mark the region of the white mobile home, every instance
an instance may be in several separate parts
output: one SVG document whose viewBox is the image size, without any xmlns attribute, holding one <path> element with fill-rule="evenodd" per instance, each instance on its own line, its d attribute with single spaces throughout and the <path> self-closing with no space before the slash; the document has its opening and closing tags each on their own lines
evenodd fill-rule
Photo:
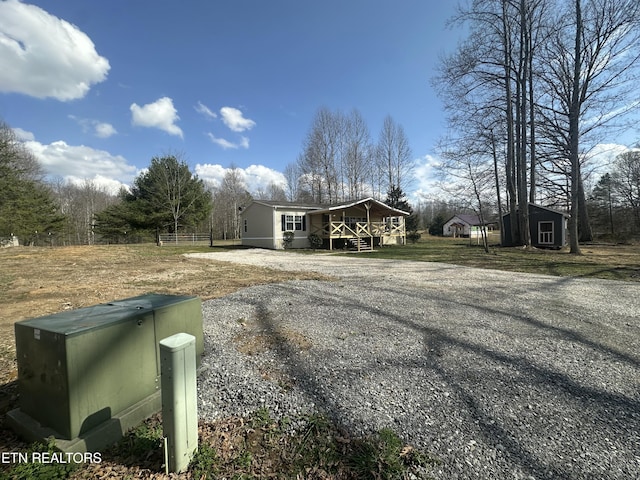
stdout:
<svg viewBox="0 0 640 480">
<path fill-rule="evenodd" d="M 410 213 L 390 207 L 374 198 L 366 198 L 361 200 L 333 205 L 315 205 L 285 202 L 263 201 L 255 201 L 242 211 L 242 245 L 273 249 L 284 249 L 284 232 L 293 232 L 294 236 L 292 248 L 306 248 L 310 246 L 307 236 L 314 234 L 321 238 L 326 249 L 339 249 L 370 250 L 375 246 L 390 244 L 406 244 L 405 218 Z"/>
</svg>

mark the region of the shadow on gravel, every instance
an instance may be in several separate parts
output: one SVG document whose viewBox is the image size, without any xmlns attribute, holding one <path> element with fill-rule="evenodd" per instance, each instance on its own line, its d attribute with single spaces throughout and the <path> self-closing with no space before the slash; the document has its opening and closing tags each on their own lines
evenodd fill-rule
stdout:
<svg viewBox="0 0 640 480">
<path fill-rule="evenodd" d="M 609 478 L 632 478 L 640 456 L 637 433 L 640 429 L 640 402 L 620 392 L 623 386 L 616 385 L 613 377 L 608 385 L 595 386 L 588 373 L 594 369 L 605 369 L 612 364 L 622 364 L 626 375 L 640 379 L 640 363 L 636 357 L 602 344 L 596 340 L 563 326 L 549 324 L 537 319 L 462 301 L 444 300 L 425 291 L 418 297 L 406 294 L 408 290 L 376 287 L 379 296 L 407 303 L 415 302 L 422 306 L 439 303 L 444 311 L 472 311 L 481 321 L 465 318 L 464 322 L 430 318 L 426 310 L 420 319 L 393 313 L 393 306 L 378 308 L 362 302 L 350 292 L 328 298 L 320 292 L 306 296 L 304 301 L 318 309 L 317 319 L 322 319 L 321 309 L 330 305 L 332 310 L 365 312 L 373 321 L 413 332 L 422 338 L 422 353 L 408 359 L 401 351 L 395 360 L 387 359 L 381 364 L 373 357 L 360 368 L 359 375 L 392 368 L 420 369 L 422 378 L 444 383 L 452 394 L 453 408 L 470 423 L 469 428 L 482 439 L 484 452 L 491 450 L 512 469 L 537 478 L 591 478 L 605 475 L 608 463 L 620 462 L 617 473 Z M 254 302 L 260 327 L 277 340 L 278 354 L 293 378 L 303 379 L 295 384 L 323 410 L 346 428 L 340 413 L 351 407 L 325 394 L 327 386 L 320 383 L 321 379 L 280 332 L 279 320 L 273 320 L 267 303 Z M 474 329 L 484 329 L 503 336 L 498 340 L 484 343 L 481 335 L 475 338 Z M 426 410 L 437 401 L 429 391 L 423 391 L 423 405 Z M 273 285 L 284 295 L 297 295 L 296 290 L 286 284 Z M 558 358 L 567 352 L 549 350 L 559 345 L 574 352 L 575 358 Z M 536 338 L 545 339 L 537 345 Z"/>
</svg>

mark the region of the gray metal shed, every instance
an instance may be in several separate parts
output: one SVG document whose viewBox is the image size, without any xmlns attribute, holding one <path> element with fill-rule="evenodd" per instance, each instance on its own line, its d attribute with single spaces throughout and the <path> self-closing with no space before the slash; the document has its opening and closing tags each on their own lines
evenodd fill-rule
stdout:
<svg viewBox="0 0 640 480">
<path fill-rule="evenodd" d="M 540 248 L 561 248 L 567 244 L 567 221 L 570 215 L 564 212 L 532 203 L 528 204 L 529 213 L 530 233 L 532 246 Z M 511 213 L 506 213 L 503 217 L 503 225 L 504 231 L 502 237 L 502 246 L 515 246 L 511 234 Z"/>
</svg>

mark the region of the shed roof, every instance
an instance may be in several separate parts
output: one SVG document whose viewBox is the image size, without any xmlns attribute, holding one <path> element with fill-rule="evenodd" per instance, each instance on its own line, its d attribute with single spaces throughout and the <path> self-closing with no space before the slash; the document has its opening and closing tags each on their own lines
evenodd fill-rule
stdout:
<svg viewBox="0 0 640 480">
<path fill-rule="evenodd" d="M 449 223 L 452 220 L 456 218 L 467 224 L 471 226 L 478 226 L 482 224 L 479 216 L 471 214 L 457 214 L 452 217 L 445 223 Z"/>
<path fill-rule="evenodd" d="M 568 218 L 572 216 L 569 213 L 549 207 L 543 206 L 539 204 L 535 203 L 528 203 L 528 206 L 548 211 Z M 511 215 L 510 214 L 510 212 L 503 213 L 503 217 Z M 516 209 L 517 213 L 518 209 Z"/>
</svg>

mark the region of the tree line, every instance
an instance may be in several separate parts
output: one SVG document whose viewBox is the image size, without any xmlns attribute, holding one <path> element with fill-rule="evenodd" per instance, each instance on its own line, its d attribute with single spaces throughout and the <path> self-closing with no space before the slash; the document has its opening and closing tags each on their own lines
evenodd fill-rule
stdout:
<svg viewBox="0 0 640 480">
<path fill-rule="evenodd" d="M 14 234 L 25 244 L 54 245 L 139 242 L 154 240 L 158 232 L 210 232 L 216 239 L 237 239 L 242 235 L 238 207 L 247 205 L 254 199 L 289 201 L 316 201 L 305 193 L 293 198 L 289 186 L 271 185 L 261 191 L 249 192 L 238 168 L 229 168 L 219 185 L 210 185 L 191 174 L 181 155 L 170 154 L 153 158 L 148 169 L 136 179 L 130 189 L 123 189 L 115 196 L 89 179 L 76 184 L 59 180 L 45 181 L 40 165 L 5 123 L 0 128 L 0 240 Z M 640 233 L 640 148 L 620 155 L 589 193 L 587 200 L 591 221 L 596 232 L 620 240 Z M 393 206 L 413 213 L 408 222 L 409 230 L 424 229 L 435 235 L 442 234 L 442 225 L 455 214 L 473 212 L 468 196 L 449 195 L 447 200 L 421 200 L 411 206 L 400 188 L 393 188 L 381 199 Z M 484 211 L 491 220 L 496 220 L 497 204 L 488 201 Z M 304 193 L 304 180 L 302 175 L 294 179 Z"/>
<path fill-rule="evenodd" d="M 368 128 L 359 112 L 355 109 L 348 115 L 322 108 L 317 113 L 304 140 L 299 158 L 285 169 L 287 183 L 283 185 L 272 184 L 262 191 L 249 192 L 237 167 L 228 168 L 219 185 L 208 184 L 190 172 L 183 154 L 171 153 L 152 158 L 149 167 L 135 178 L 130 188 L 122 188 L 117 195 L 112 195 L 94 181 L 88 180 L 78 183 L 65 182 L 60 179 L 45 181 L 41 167 L 7 124 L 1 124 L 0 163 L 0 238 L 15 234 L 24 243 L 59 245 L 153 241 L 158 233 L 209 231 L 215 238 L 236 239 L 241 237 L 239 210 L 255 199 L 289 201 L 325 204 L 371 196 L 388 201 L 397 208 L 412 211 L 404 192 L 412 177 L 413 159 L 407 138 L 402 127 L 389 116 L 385 119 L 377 143 L 372 143 Z M 416 231 L 419 223 L 414 215 L 409 223 L 410 230 Z"/>
<path fill-rule="evenodd" d="M 93 181 L 86 180 L 78 184 L 55 179 L 47 181 L 41 166 L 35 157 L 7 124 L 2 122 L 0 126 L 0 240 L 5 241 L 15 235 L 23 245 L 58 245 L 131 242 L 154 240 L 157 231 L 170 232 L 192 228 L 201 228 L 208 223 L 212 205 L 212 194 L 202 181 L 190 172 L 187 164 L 178 156 L 170 154 L 152 159 L 149 168 L 135 179 L 130 189 L 122 188 L 118 195 L 112 195 Z"/>
<path fill-rule="evenodd" d="M 65 218 L 55 201 L 53 193 L 44 181 L 44 173 L 35 156 L 27 149 L 9 126 L 2 122 L 0 126 L 0 237 L 18 236 L 25 244 L 35 243 L 41 239 L 46 239 L 62 229 Z"/>
<path fill-rule="evenodd" d="M 541 202 L 570 212 L 569 236 L 571 253 L 580 254 L 579 242 L 591 240 L 593 235 L 588 208 L 588 193 L 585 187 L 591 172 L 590 151 L 596 144 L 629 127 L 627 113 L 638 106 L 634 93 L 638 78 L 638 60 L 640 56 L 640 4 L 637 0 L 473 0 L 460 10 L 451 23 L 467 25 L 469 34 L 453 53 L 442 58 L 434 84 L 445 104 L 452 133 L 440 141 L 441 171 L 458 189 L 451 194 L 473 199 L 472 207 L 482 215 L 488 201 L 496 206 L 500 218 L 504 208 L 519 220 L 511 223 L 511 235 L 520 245 L 531 246 L 527 203 Z"/>
<path fill-rule="evenodd" d="M 409 142 L 402 125 L 396 123 L 390 115 L 385 116 L 377 141 L 373 141 L 367 124 L 359 111 L 355 108 L 347 114 L 321 107 L 316 113 L 302 145 L 302 150 L 296 162 L 289 164 L 284 171 L 287 183 L 286 197 L 291 201 L 302 201 L 318 204 L 329 204 L 357 199 L 368 196 L 382 199 L 395 189 L 406 192 L 412 180 L 415 163 Z"/>
<path fill-rule="evenodd" d="M 602 175 L 592 190 L 588 202 L 594 229 L 603 236 L 618 241 L 625 241 L 631 237 L 640 233 L 640 147 L 618 155 L 609 172 Z"/>
</svg>

